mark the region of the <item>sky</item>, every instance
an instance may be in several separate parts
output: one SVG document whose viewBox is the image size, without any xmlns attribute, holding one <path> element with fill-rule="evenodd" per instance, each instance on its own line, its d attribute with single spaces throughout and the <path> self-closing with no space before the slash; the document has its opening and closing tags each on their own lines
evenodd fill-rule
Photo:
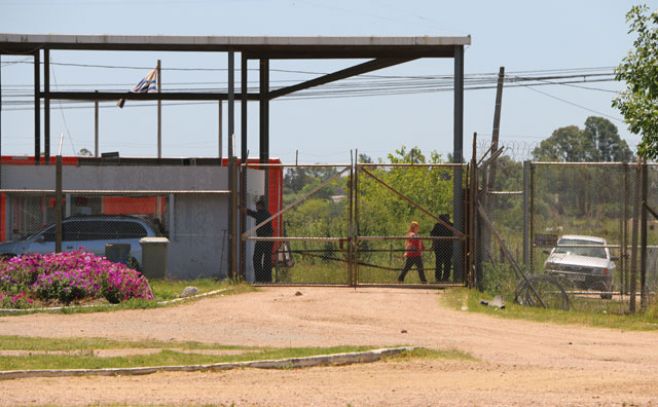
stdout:
<svg viewBox="0 0 658 407">
<path fill-rule="evenodd" d="M 465 74 L 495 74 L 502 65 L 510 77 L 526 72 L 580 70 L 611 72 L 632 47 L 633 37 L 629 34 L 624 14 L 638 1 L 596 0 L 535 2 L 518 0 L 482 1 L 299 0 L 0 0 L 0 32 L 31 34 L 192 35 L 245 36 L 471 36 L 471 44 L 465 50 Z M 452 150 L 453 96 L 451 91 L 433 91 L 413 94 L 349 97 L 278 99 L 270 103 L 270 155 L 290 164 L 298 154 L 300 163 L 347 163 L 353 150 L 381 159 L 403 145 L 420 147 L 425 153 L 435 150 L 445 158 Z M 634 150 L 640 138 L 630 133 L 618 112 L 611 107 L 611 100 L 624 84 L 613 82 L 505 88 L 503 94 L 500 142 L 514 160 L 529 159 L 532 149 L 558 128 L 574 124 L 582 128 L 588 115 L 605 116 L 617 126 L 621 135 Z M 226 88 L 227 56 L 221 53 L 108 52 L 55 51 L 51 53 L 53 90 L 130 89 L 161 59 L 163 69 L 162 90 L 195 87 Z M 218 103 L 163 106 L 163 157 L 212 157 L 218 155 Z M 33 113 L 30 106 L 12 105 L 32 92 L 32 65 L 24 57 L 4 55 L 0 63 L 3 100 L 2 121 L 2 154 L 31 155 L 33 151 Z M 100 152 L 118 151 L 123 156 L 155 157 L 156 153 L 156 107 L 129 100 L 123 110 L 110 103 L 103 104 L 100 115 Z M 63 137 L 63 155 L 73 155 L 83 148 L 93 150 L 94 113 L 92 104 L 80 105 L 52 102 L 51 124 L 53 140 Z M 466 90 L 464 117 L 464 156 L 471 157 L 471 136 L 477 131 L 481 151 L 491 138 L 496 89 Z M 361 61 L 271 61 L 273 87 L 305 80 Z M 423 59 L 372 73 L 403 78 L 452 75 L 452 59 Z M 258 105 L 249 104 L 249 150 L 252 157 L 258 154 Z M 250 84 L 257 84 L 256 63 L 249 65 Z M 240 135 L 240 107 L 236 104 L 236 137 Z M 377 79 L 365 77 L 352 80 L 360 84 Z M 658 8 L 658 0 L 643 2 L 653 9 Z"/>
</svg>

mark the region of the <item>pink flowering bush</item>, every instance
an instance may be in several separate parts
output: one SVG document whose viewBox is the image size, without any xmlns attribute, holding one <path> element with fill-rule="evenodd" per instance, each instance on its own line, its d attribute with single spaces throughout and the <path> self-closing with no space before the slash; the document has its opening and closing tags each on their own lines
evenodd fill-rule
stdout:
<svg viewBox="0 0 658 407">
<path fill-rule="evenodd" d="M 63 253 L 31 254 L 0 261 L 0 307 L 30 307 L 35 299 L 44 302 L 58 301 L 64 304 L 89 299 L 104 298 L 114 304 L 131 298 L 144 299 L 152 299 L 153 295 L 147 280 L 139 272 L 119 263 L 114 263 L 102 257 L 81 251 Z"/>
</svg>

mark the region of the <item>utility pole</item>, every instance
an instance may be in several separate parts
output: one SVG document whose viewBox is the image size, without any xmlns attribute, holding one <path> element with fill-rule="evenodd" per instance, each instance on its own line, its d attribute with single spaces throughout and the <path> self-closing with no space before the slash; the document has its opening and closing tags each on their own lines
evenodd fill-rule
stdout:
<svg viewBox="0 0 658 407">
<path fill-rule="evenodd" d="M 491 146 L 489 151 L 493 154 L 498 150 L 499 141 L 500 123 L 502 100 L 503 84 L 504 86 L 505 69 L 502 65 L 499 70 L 496 94 Z M 489 191 L 494 190 L 496 173 L 496 158 L 492 158 L 487 166 L 484 175 L 482 202 L 485 211 L 490 212 Z M 491 234 L 487 227 L 482 229 L 481 237 L 482 241 L 480 250 L 484 253 L 485 259 L 490 251 Z"/>
<path fill-rule="evenodd" d="M 499 69 L 497 85 L 495 105 L 493 126 L 491 147 L 491 151 L 494 152 L 498 150 L 500 126 L 501 111 L 502 103 L 502 97 L 505 74 L 505 69 L 503 65 Z M 496 173 L 496 159 L 491 160 L 489 176 L 487 182 L 487 187 L 490 191 L 494 188 Z"/>
</svg>

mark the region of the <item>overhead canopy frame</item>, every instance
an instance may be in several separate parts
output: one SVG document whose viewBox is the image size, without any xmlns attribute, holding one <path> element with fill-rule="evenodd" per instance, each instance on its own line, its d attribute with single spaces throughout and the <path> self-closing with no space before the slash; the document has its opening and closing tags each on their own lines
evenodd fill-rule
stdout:
<svg viewBox="0 0 658 407">
<path fill-rule="evenodd" d="M 34 83 L 34 135 L 35 165 L 41 164 L 41 100 L 44 99 L 45 119 L 43 128 L 44 138 L 44 163 L 50 163 L 50 101 L 59 99 L 92 101 L 124 99 L 145 100 L 228 100 L 229 139 L 233 136 L 232 131 L 235 98 L 233 57 L 236 52 L 241 54 L 241 91 L 239 97 L 241 101 L 241 159 L 247 159 L 247 101 L 258 101 L 260 106 L 259 145 L 259 156 L 262 163 L 267 163 L 269 159 L 269 101 L 302 90 L 421 58 L 452 58 L 454 62 L 454 81 L 453 162 L 463 163 L 464 47 L 471 44 L 471 36 L 353 37 L 333 37 L 201 36 L 147 36 L 5 34 L 0 33 L 0 60 L 3 55 L 33 55 Z M 229 56 L 229 89 L 227 93 L 215 92 L 164 92 L 141 94 L 125 92 L 51 92 L 49 78 L 50 50 L 109 51 L 226 52 Z M 353 59 L 368 60 L 357 65 L 293 85 L 270 90 L 270 59 Z M 455 228 L 463 230 L 463 196 L 461 171 L 455 171 L 453 191 Z M 259 60 L 260 75 L 258 92 L 248 93 L 246 70 L 249 60 Z M 461 262 L 456 262 L 456 277 L 462 277 Z M 43 63 L 44 89 L 41 85 L 41 67 Z M 457 259 L 463 249 L 457 247 Z M 0 130 L 0 152 L 1 156 L 2 135 Z"/>
</svg>

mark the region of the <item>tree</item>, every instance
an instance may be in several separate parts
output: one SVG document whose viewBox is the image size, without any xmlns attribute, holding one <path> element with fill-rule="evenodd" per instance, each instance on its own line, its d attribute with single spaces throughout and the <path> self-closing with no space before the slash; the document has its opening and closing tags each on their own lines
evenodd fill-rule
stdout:
<svg viewBox="0 0 658 407">
<path fill-rule="evenodd" d="M 616 80 L 626 81 L 626 88 L 612 103 L 613 107 L 618 108 L 628 125 L 631 132 L 642 135 L 642 139 L 638 147 L 638 154 L 646 158 L 658 158 L 658 14 L 658 9 L 649 14 L 649 8 L 645 5 L 632 7 L 625 17 L 630 25 L 629 33 L 637 33 L 633 48 L 616 69 Z"/>
<path fill-rule="evenodd" d="M 569 126 L 560 128 L 554 131 L 550 137 L 542 141 L 539 146 L 534 149 L 532 153 L 535 160 L 542 161 L 565 161 L 570 162 L 587 161 L 587 151 L 592 149 L 587 144 L 587 140 L 582 134 L 581 130 L 576 126 Z"/>
<path fill-rule="evenodd" d="M 592 166 L 562 167 L 545 166 L 535 169 L 535 182 L 533 189 L 535 196 L 535 207 L 538 214 L 538 226 L 545 218 L 548 225 L 559 216 L 603 216 L 600 212 L 604 210 L 603 202 L 614 202 L 613 198 L 620 190 L 621 172 L 613 169 Z M 616 126 L 605 118 L 592 116 L 586 119 L 584 129 L 580 129 L 576 126 L 570 126 L 557 129 L 533 151 L 534 160 L 541 161 L 579 162 L 624 161 L 633 161 L 633 155 L 628 145 L 619 135 Z"/>
<path fill-rule="evenodd" d="M 371 157 L 366 154 L 362 153 L 359 153 L 358 156 L 358 163 L 362 163 L 369 164 L 373 163 L 373 161 Z"/>
<path fill-rule="evenodd" d="M 590 161 L 602 161 L 606 162 L 627 161 L 632 160 L 632 153 L 627 143 L 619 136 L 617 127 L 610 121 L 601 117 L 591 116 L 586 119 L 585 126 L 583 133 L 587 141 L 587 145 L 592 148 Z"/>
<path fill-rule="evenodd" d="M 617 127 L 606 118 L 592 116 L 587 118 L 584 129 L 580 129 L 576 126 L 569 126 L 560 128 L 554 131 L 550 137 L 542 141 L 539 146 L 534 149 L 532 153 L 535 160 L 542 161 L 580 162 L 617 161 L 632 160 L 633 156 L 628 144 L 619 136 Z"/>
</svg>

